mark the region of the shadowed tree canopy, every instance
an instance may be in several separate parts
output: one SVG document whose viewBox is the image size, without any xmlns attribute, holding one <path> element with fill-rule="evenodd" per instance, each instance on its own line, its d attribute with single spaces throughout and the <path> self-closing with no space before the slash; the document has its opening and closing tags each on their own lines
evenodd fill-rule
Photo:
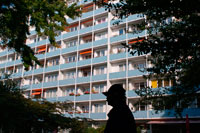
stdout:
<svg viewBox="0 0 200 133">
<path fill-rule="evenodd" d="M 116 11 L 112 14 L 115 16 L 122 19 L 127 17 L 133 14 L 142 14 L 146 18 L 144 22 L 136 25 L 137 29 L 134 33 L 144 31 L 142 30 L 147 30 L 148 37 L 145 38 L 142 42 L 138 42 L 130 45 L 122 44 L 129 49 L 127 50 L 134 55 L 136 53 L 140 55 L 145 54 L 149 54 L 150 56 L 149 60 L 153 65 L 145 70 L 151 75 L 146 78 L 151 78 L 153 77 L 159 80 L 164 79 L 171 79 L 173 82 L 173 88 L 157 89 L 153 89 L 149 88 L 138 91 L 142 98 L 152 103 L 153 102 L 154 109 L 162 110 L 168 108 L 174 108 L 178 115 L 181 115 L 183 108 L 188 107 L 198 96 L 197 92 L 199 92 L 200 88 L 200 31 L 200 0 L 162 0 L 164 1 L 156 0 L 120 0 L 120 2 L 113 4 L 108 2 L 108 4 L 104 3 L 107 8 L 111 11 Z M 163 95 L 170 94 L 171 96 L 167 97 Z"/>
<path fill-rule="evenodd" d="M 67 6 L 67 1 L 63 0 L 0 0 L 0 36 L 1 40 L 0 45 L 1 48 L 7 48 L 11 49 L 12 48 L 21 55 L 23 63 L 26 70 L 31 65 L 32 67 L 34 61 L 39 64 L 38 60 L 34 55 L 34 51 L 25 43 L 28 35 L 30 35 L 29 27 L 35 27 L 36 32 L 40 36 L 44 35 L 49 37 L 49 40 L 52 45 L 57 46 L 55 40 L 55 36 L 57 36 L 56 31 L 62 31 L 67 24 L 65 16 L 67 16 L 73 19 L 81 13 L 79 9 L 80 7 L 75 4 L 70 5 L 72 6 Z"/>
<path fill-rule="evenodd" d="M 84 121 L 78 121 L 78 119 L 72 118 L 68 118 L 61 114 L 62 110 L 66 109 L 66 104 L 60 103 L 51 103 L 47 101 L 43 100 L 37 101 L 33 101 L 30 99 L 25 98 L 16 83 L 10 79 L 7 79 L 3 81 L 1 79 L 0 84 L 0 108 L 1 106 L 0 115 L 1 113 L 0 122 L 0 127 L 1 131 L 8 133 L 13 132 L 18 133 L 27 132 L 25 133 L 34 132 L 49 132 L 58 131 L 62 129 L 70 129 L 71 132 L 78 132 L 82 133 L 84 128 L 85 128 Z"/>
</svg>

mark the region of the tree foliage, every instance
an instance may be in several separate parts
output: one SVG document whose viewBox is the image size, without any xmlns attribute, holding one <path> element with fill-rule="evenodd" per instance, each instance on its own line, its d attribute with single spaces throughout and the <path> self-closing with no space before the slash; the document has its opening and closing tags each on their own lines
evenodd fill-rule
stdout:
<svg viewBox="0 0 200 133">
<path fill-rule="evenodd" d="M 9 48 L 9 49 L 13 48 L 16 52 L 20 54 L 24 65 L 27 70 L 30 65 L 32 66 L 34 60 L 38 64 L 40 63 L 35 56 L 33 51 L 30 47 L 26 45 L 26 41 L 27 37 L 30 33 L 29 27 L 35 27 L 36 32 L 40 36 L 45 36 L 49 37 L 49 40 L 52 45 L 56 46 L 55 36 L 57 36 L 56 31 L 62 31 L 67 24 L 65 16 L 67 16 L 73 19 L 77 16 L 80 16 L 81 11 L 77 9 L 81 8 L 75 4 L 70 5 L 72 6 L 67 6 L 67 2 L 64 0 L 9 0 L 0 0 L 0 31 L 1 45 L 0 43 L 1 48 Z"/>
<path fill-rule="evenodd" d="M 17 133 L 26 132 L 49 132 L 58 131 L 62 129 L 67 129 L 71 131 L 72 132 L 83 132 L 84 126 L 83 122 L 79 121 L 78 119 L 72 118 L 68 118 L 61 114 L 61 111 L 63 108 L 62 104 L 55 103 L 51 103 L 47 101 L 43 100 L 39 101 L 33 101 L 30 99 L 25 98 L 15 82 L 9 79 L 4 80 L 0 81 L 0 104 L 1 108 L 0 113 L 1 113 L 0 122 L 0 127 L 1 131 L 6 132 L 13 132 Z"/>
<path fill-rule="evenodd" d="M 197 93 L 200 89 L 200 44 L 200 5 L 200 0 L 166 0 L 162 1 L 158 0 L 120 0 L 120 2 L 113 4 L 111 3 L 105 4 L 107 8 L 111 10 L 115 10 L 114 16 L 121 18 L 125 18 L 133 14 L 142 14 L 145 18 L 144 22 L 133 26 L 136 26 L 138 30 L 134 32 L 140 32 L 147 29 L 148 36 L 142 42 L 138 42 L 134 44 L 130 45 L 122 44 L 133 54 L 137 53 L 139 55 L 146 54 L 150 55 L 149 61 L 154 65 L 145 70 L 151 75 L 146 78 L 169 79 L 173 81 L 173 88 L 157 89 L 151 89 L 151 87 L 138 91 L 139 94 L 145 99 L 152 103 L 153 101 L 154 108 L 159 110 L 165 109 L 162 107 L 169 107 L 174 108 L 179 115 L 180 115 L 184 107 L 188 107 L 197 97 Z M 166 95 L 170 96 L 172 97 L 166 97 Z"/>
</svg>

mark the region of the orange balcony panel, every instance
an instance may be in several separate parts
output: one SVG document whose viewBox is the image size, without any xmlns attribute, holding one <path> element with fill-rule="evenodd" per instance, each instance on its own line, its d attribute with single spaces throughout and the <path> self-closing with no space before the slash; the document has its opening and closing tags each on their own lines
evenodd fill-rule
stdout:
<svg viewBox="0 0 200 133">
<path fill-rule="evenodd" d="M 40 91 L 41 93 L 42 89 L 35 89 L 31 91 Z"/>
<path fill-rule="evenodd" d="M 30 95 L 40 95 L 42 93 L 40 92 L 35 92 Z"/>
<path fill-rule="evenodd" d="M 134 44 L 135 43 L 144 41 L 144 39 L 138 39 L 140 40 L 135 40 L 129 41 L 128 45 L 129 44 Z"/>
<path fill-rule="evenodd" d="M 46 48 L 47 47 L 43 48 L 42 48 L 37 51 L 38 53 L 41 52 L 45 52 Z"/>
<path fill-rule="evenodd" d="M 80 52 L 81 55 L 86 54 L 92 53 L 92 51 L 90 50 L 88 51 Z"/>
</svg>

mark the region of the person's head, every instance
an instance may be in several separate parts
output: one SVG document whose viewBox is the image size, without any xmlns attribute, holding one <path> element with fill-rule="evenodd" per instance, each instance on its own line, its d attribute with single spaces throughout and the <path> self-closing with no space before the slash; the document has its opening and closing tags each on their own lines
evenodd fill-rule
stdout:
<svg viewBox="0 0 200 133">
<path fill-rule="evenodd" d="M 103 92 L 103 94 L 107 97 L 107 101 L 109 105 L 114 106 L 120 105 L 121 104 L 125 104 L 126 102 L 125 89 L 121 86 L 123 85 L 117 84 L 115 84 L 111 86 L 107 92 Z"/>
</svg>

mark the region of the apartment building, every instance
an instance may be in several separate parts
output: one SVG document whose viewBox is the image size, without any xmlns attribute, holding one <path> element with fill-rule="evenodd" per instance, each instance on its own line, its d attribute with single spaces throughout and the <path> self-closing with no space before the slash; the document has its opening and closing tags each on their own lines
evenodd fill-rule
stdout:
<svg viewBox="0 0 200 133">
<path fill-rule="evenodd" d="M 92 0 L 84 1 L 85 0 L 77 1 L 73 0 L 79 5 L 83 5 L 83 10 L 84 12 L 81 17 L 74 19 L 66 18 L 69 23 L 64 32 L 57 32 L 60 34 L 56 37 L 56 41 L 60 48 L 56 48 L 50 45 L 48 37 L 39 37 L 33 28 L 31 28 L 31 35 L 29 35 L 26 42 L 35 52 L 38 59 L 42 65 L 40 66 L 36 64 L 27 71 L 25 71 L 19 55 L 12 50 L 0 50 L 0 72 L 11 74 L 11 78 L 18 81 L 20 86 L 24 91 L 25 97 L 38 98 L 45 98 L 49 101 L 53 102 L 58 101 L 64 102 L 65 101 L 70 103 L 71 107 L 67 112 L 64 112 L 66 116 L 73 117 L 84 117 L 93 119 L 100 123 L 107 121 L 107 114 L 111 108 L 106 102 L 106 97 L 101 93 L 109 89 L 108 88 L 113 84 L 122 84 L 126 90 L 127 102 L 136 120 L 137 124 L 144 125 L 150 125 L 150 129 L 153 125 L 164 121 L 168 124 L 174 123 L 172 124 L 179 123 L 173 119 L 175 119 L 174 112 L 168 114 L 169 110 L 156 113 L 153 109 L 151 105 L 140 104 L 137 106 L 133 105 L 141 98 L 135 93 L 135 89 L 140 89 L 149 86 L 154 88 L 170 86 L 174 83 L 166 80 L 158 81 L 154 79 L 150 80 L 146 79 L 142 76 L 147 74 L 140 71 L 142 68 L 152 66 L 147 60 L 148 55 L 132 55 L 120 44 L 122 43 L 131 44 L 139 41 L 148 36 L 146 31 L 137 34 L 133 34 L 126 31 L 132 31 L 137 30 L 133 25 L 143 22 L 145 20 L 144 16 L 138 14 L 130 15 L 129 17 L 122 20 L 119 25 L 114 25 L 114 23 L 119 20 L 113 16 L 111 12 L 106 11 L 105 8 L 99 5 L 95 5 Z M 200 118 L 199 108 L 200 106 L 198 99 L 194 104 L 183 111 L 183 118 L 187 113 L 190 118 L 195 120 Z M 180 122 L 184 125 L 184 120 Z"/>
</svg>

